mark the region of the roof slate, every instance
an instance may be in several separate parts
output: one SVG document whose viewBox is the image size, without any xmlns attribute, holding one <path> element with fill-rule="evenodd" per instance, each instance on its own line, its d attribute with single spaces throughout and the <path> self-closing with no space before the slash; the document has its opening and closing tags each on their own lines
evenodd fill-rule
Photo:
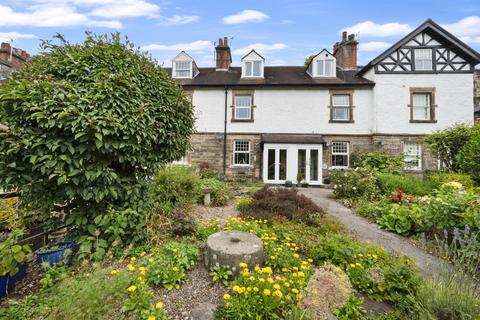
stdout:
<svg viewBox="0 0 480 320">
<path fill-rule="evenodd" d="M 231 67 L 229 71 L 218 71 L 214 68 L 199 68 L 200 73 L 195 77 L 191 79 L 178 79 L 184 87 L 198 87 L 249 86 L 326 86 L 332 87 L 337 86 L 375 86 L 374 82 L 355 75 L 356 71 L 352 70 L 344 71 L 337 68 L 337 78 L 312 78 L 307 74 L 304 66 L 265 66 L 264 71 L 264 78 L 241 78 L 241 67 Z M 171 73 L 171 68 L 166 68 L 167 72 Z"/>
</svg>

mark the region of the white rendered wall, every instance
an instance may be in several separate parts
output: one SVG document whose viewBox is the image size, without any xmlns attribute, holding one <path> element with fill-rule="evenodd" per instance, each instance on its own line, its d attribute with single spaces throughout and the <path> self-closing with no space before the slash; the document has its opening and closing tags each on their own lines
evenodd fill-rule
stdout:
<svg viewBox="0 0 480 320">
<path fill-rule="evenodd" d="M 228 91 L 228 106 L 227 115 L 229 132 L 242 133 L 306 133 L 329 134 L 370 134 L 372 125 L 371 109 L 373 104 L 373 91 L 368 87 L 367 89 L 355 89 L 353 94 L 354 114 L 354 123 L 329 123 L 330 117 L 330 94 L 328 89 L 256 89 L 254 95 L 254 122 L 230 122 L 232 114 L 232 90 Z M 204 89 L 194 90 L 193 99 L 197 118 L 196 127 L 198 132 L 223 132 L 224 116 L 224 89 Z"/>
</svg>

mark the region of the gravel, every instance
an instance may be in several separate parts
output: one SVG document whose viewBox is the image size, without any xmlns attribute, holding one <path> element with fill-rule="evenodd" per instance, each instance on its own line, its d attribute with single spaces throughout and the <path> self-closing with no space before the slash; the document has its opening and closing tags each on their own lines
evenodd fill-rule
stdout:
<svg viewBox="0 0 480 320">
<path fill-rule="evenodd" d="M 214 284 L 202 262 L 198 262 L 195 268 L 187 273 L 188 282 L 180 286 L 180 289 L 173 289 L 169 291 L 162 288 L 155 288 L 155 299 L 164 302 L 166 310 L 172 320 L 191 320 L 190 312 L 199 304 L 204 303 L 209 303 L 217 306 L 223 302 L 223 295 L 228 291 L 227 287 L 217 283 Z"/>
<path fill-rule="evenodd" d="M 223 223 L 230 217 L 234 217 L 238 215 L 238 211 L 235 209 L 233 201 L 230 201 L 228 205 L 219 207 L 212 207 L 200 205 L 193 210 L 192 215 L 196 220 L 201 221 L 217 220 L 218 219 Z"/>
</svg>

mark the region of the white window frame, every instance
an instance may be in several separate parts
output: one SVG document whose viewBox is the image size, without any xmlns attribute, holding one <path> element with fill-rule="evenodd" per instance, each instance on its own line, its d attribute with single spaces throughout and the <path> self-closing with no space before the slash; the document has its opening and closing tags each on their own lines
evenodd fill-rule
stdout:
<svg viewBox="0 0 480 320">
<path fill-rule="evenodd" d="M 404 170 L 413 171 L 421 171 L 422 169 L 422 145 L 418 143 L 404 143 Z M 413 166 L 410 164 L 412 160 L 414 161 L 418 161 L 418 165 L 417 166 Z M 412 150 L 417 152 L 412 152 Z"/>
<path fill-rule="evenodd" d="M 350 108 L 351 108 L 350 104 L 351 95 L 349 94 L 345 94 L 335 93 L 333 94 L 332 95 L 332 121 L 349 121 L 350 119 Z M 345 109 L 347 110 L 346 114 L 346 118 L 336 118 L 335 115 L 335 109 Z M 335 101 L 335 96 L 346 96 L 347 98 L 347 103 L 346 105 L 336 104 Z"/>
<path fill-rule="evenodd" d="M 337 169 L 344 169 L 349 167 L 350 156 L 349 153 L 349 142 L 345 141 L 333 141 L 331 144 L 331 155 L 332 167 L 330 168 Z M 334 165 L 333 159 L 335 155 L 347 156 L 347 165 L 345 166 L 340 166 Z M 334 149 L 334 145 L 336 144 L 345 144 L 346 146 L 346 151 L 342 152 L 336 151 Z"/>
<path fill-rule="evenodd" d="M 233 166 L 238 167 L 250 167 L 251 165 L 251 141 L 247 140 L 234 140 L 233 143 L 233 157 L 232 162 Z M 248 163 L 235 163 L 236 159 L 235 155 L 237 154 L 247 154 Z M 247 143 L 248 147 L 248 151 L 242 150 L 237 150 L 237 143 Z"/>
<path fill-rule="evenodd" d="M 236 94 L 234 97 L 235 101 L 234 108 L 234 120 L 251 120 L 252 118 L 253 97 L 251 94 L 250 94 Z M 237 99 L 239 97 L 244 97 L 247 96 L 250 98 L 250 105 L 248 106 L 238 106 Z M 249 110 L 248 117 L 237 117 L 237 110 L 239 109 L 247 109 Z"/>
<path fill-rule="evenodd" d="M 261 60 L 249 60 L 243 62 L 242 75 L 242 77 L 247 78 L 263 78 L 264 74 L 264 68 L 263 61 Z M 258 75 L 254 75 L 254 65 L 255 63 L 259 63 L 259 68 L 260 74 Z M 251 64 L 251 69 L 250 67 L 251 72 L 249 75 L 247 72 L 247 64 Z"/>
<path fill-rule="evenodd" d="M 315 60 L 313 74 L 317 77 L 326 77 L 331 78 L 336 77 L 336 60 L 333 58 L 328 57 L 330 58 L 323 58 L 317 59 Z M 327 61 L 327 60 L 332 62 L 332 64 L 330 70 L 330 74 L 327 74 L 325 66 L 325 61 Z M 318 72 L 319 64 L 323 64 L 322 71 L 324 72 L 320 73 Z"/>
<path fill-rule="evenodd" d="M 414 49 L 414 53 L 415 57 L 414 62 L 416 72 L 417 71 L 432 71 L 433 69 L 433 50 L 430 48 L 417 48 L 419 49 Z M 430 54 L 430 58 L 426 58 L 423 54 L 427 52 L 431 53 Z M 429 63 L 429 66 L 424 66 Z"/>
<path fill-rule="evenodd" d="M 192 61 L 191 61 L 178 60 L 173 62 L 173 70 L 172 74 L 173 78 L 192 78 L 193 66 L 193 65 Z M 177 67 L 177 63 L 187 63 L 189 67 L 186 69 L 183 68 L 179 69 Z M 177 76 L 177 71 L 188 71 L 188 76 Z"/>
</svg>

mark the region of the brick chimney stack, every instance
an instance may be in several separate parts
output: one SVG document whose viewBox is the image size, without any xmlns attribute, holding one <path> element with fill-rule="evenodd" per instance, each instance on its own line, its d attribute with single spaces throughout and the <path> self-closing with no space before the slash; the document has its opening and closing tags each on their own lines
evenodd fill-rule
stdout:
<svg viewBox="0 0 480 320">
<path fill-rule="evenodd" d="M 10 44 L 2 42 L 0 45 L 0 61 L 4 61 L 10 63 L 16 67 L 19 67 L 25 63 L 30 60 L 30 56 L 26 51 L 16 48 L 12 48 Z"/>
<path fill-rule="evenodd" d="M 333 49 L 333 55 L 335 56 L 337 65 L 338 66 L 344 69 L 357 69 L 357 53 L 358 41 L 355 40 L 355 34 L 350 34 L 347 38 L 347 33 L 345 30 L 342 34 L 342 41 L 334 44 Z"/>
<path fill-rule="evenodd" d="M 217 46 L 215 47 L 216 53 L 216 70 L 221 70 L 228 71 L 230 67 L 232 61 L 230 48 L 228 45 L 228 39 L 229 38 L 225 37 L 223 39 L 219 38 Z"/>
</svg>

